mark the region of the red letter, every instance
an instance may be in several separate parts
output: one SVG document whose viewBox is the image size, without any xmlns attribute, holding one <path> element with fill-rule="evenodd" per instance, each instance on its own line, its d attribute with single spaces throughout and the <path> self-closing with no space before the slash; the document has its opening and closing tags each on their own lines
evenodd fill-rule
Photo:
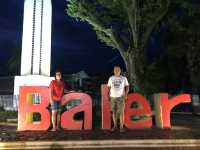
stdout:
<svg viewBox="0 0 200 150">
<path fill-rule="evenodd" d="M 171 128 L 170 117 L 171 110 L 177 105 L 183 103 L 189 103 L 191 102 L 191 98 L 189 94 L 185 94 L 179 95 L 169 100 L 168 95 L 169 94 L 164 93 L 160 93 L 154 100 L 155 105 L 156 125 L 161 128 Z"/>
<path fill-rule="evenodd" d="M 109 100 L 108 89 L 107 85 L 102 85 L 101 87 L 102 103 L 102 129 L 110 129 L 111 127 L 111 111 L 110 104 Z"/>
<path fill-rule="evenodd" d="M 130 118 L 133 116 L 145 116 L 147 115 L 148 117 L 152 115 L 152 112 L 149 104 L 145 97 L 142 96 L 142 95 L 136 93 L 128 95 L 128 97 L 125 104 L 124 123 L 126 127 L 130 129 L 137 128 L 151 128 L 152 126 L 152 118 L 148 119 L 143 119 L 136 121 L 134 121 Z M 138 106 L 138 108 L 131 108 L 131 105 L 135 102 L 136 102 Z"/>
<path fill-rule="evenodd" d="M 81 101 L 81 104 L 72 108 L 68 111 L 64 112 L 61 117 L 61 124 L 62 128 L 67 129 L 76 130 L 78 129 L 82 129 L 83 121 L 75 121 L 74 119 L 74 115 L 79 112 L 84 112 L 84 129 L 92 129 L 92 100 L 90 96 L 86 94 L 82 93 L 71 93 L 63 96 L 62 101 L 62 105 L 64 105 L 70 101 L 77 100 L 77 99 Z"/>
<path fill-rule="evenodd" d="M 31 86 L 24 86 L 20 87 L 19 105 L 18 112 L 18 129 L 19 131 L 32 130 L 46 130 L 49 128 L 50 124 L 50 114 L 48 110 L 45 108 L 49 105 L 50 91 L 48 87 L 41 87 L 35 86 L 37 87 Z M 41 104 L 33 104 L 33 96 L 31 96 L 35 93 L 37 93 L 41 95 Z M 40 113 L 41 117 L 41 121 L 39 123 L 35 124 L 33 122 L 33 117 L 32 119 L 33 113 Z"/>
</svg>

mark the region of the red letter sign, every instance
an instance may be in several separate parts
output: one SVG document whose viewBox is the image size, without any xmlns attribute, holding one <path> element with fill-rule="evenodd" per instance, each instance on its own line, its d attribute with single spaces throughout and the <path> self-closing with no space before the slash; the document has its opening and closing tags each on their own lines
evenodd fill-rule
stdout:
<svg viewBox="0 0 200 150">
<path fill-rule="evenodd" d="M 169 100 L 168 96 L 169 95 L 165 93 L 161 93 L 154 99 L 155 101 L 155 109 L 156 125 L 161 128 L 171 128 L 170 117 L 171 110 L 177 105 L 183 103 L 190 103 L 191 101 L 191 99 L 190 94 L 185 94 L 179 95 Z"/>
<path fill-rule="evenodd" d="M 130 129 L 139 128 L 151 128 L 152 126 L 152 118 L 148 119 L 142 119 L 135 121 L 134 121 L 130 118 L 133 116 L 148 116 L 148 117 L 152 115 L 152 111 L 151 110 L 150 105 L 145 97 L 137 93 L 132 94 L 128 95 L 128 97 L 125 104 L 125 110 L 124 119 L 125 117 L 124 123 L 126 127 Z M 131 108 L 131 106 L 134 102 L 139 106 L 136 108 Z"/>
<path fill-rule="evenodd" d="M 147 128 L 152 127 L 152 119 L 144 120 L 133 121 L 130 117 L 135 115 L 139 116 L 140 115 L 146 115 L 151 116 L 152 114 L 152 112 L 150 106 L 148 102 L 144 97 L 140 95 L 135 93 L 128 96 L 128 100 L 125 103 L 125 112 L 124 116 L 125 118 L 125 122 L 124 122 L 126 127 L 131 129 L 134 128 Z M 111 111 L 109 98 L 108 89 L 107 85 L 102 85 L 101 92 L 102 90 L 102 129 L 110 129 L 111 127 Z M 133 102 L 137 102 L 140 106 L 139 108 L 130 108 Z"/>
<path fill-rule="evenodd" d="M 18 129 L 19 131 L 32 130 L 46 130 L 49 128 L 50 124 L 50 114 L 48 110 L 47 109 L 48 104 L 49 106 L 50 92 L 50 91 L 48 87 L 35 87 L 27 86 L 24 86 L 20 87 L 19 105 L 18 112 Z M 41 103 L 39 104 L 33 104 L 33 94 L 35 93 L 39 93 L 37 94 L 41 95 Z M 40 113 L 41 117 L 41 121 L 39 123 L 35 124 L 33 122 L 33 113 Z"/>
<path fill-rule="evenodd" d="M 79 112 L 84 112 L 84 129 L 92 129 L 92 100 L 90 96 L 86 94 L 82 93 L 69 93 L 71 94 L 66 94 L 62 99 L 62 106 L 70 101 L 77 100 L 77 99 L 81 101 L 81 104 L 72 108 L 67 111 L 64 112 L 61 117 L 61 125 L 63 129 L 69 129 L 73 130 L 82 129 L 83 123 L 83 121 L 75 121 L 74 119 L 74 115 Z"/>
<path fill-rule="evenodd" d="M 101 89 L 102 101 L 102 129 L 111 129 L 111 111 L 109 99 L 108 89 L 107 85 L 102 85 Z"/>
</svg>

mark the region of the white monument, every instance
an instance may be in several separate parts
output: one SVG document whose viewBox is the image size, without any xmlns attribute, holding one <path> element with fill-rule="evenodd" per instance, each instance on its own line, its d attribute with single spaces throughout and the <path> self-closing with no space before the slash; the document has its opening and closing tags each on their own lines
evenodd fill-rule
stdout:
<svg viewBox="0 0 200 150">
<path fill-rule="evenodd" d="M 51 0 L 24 0 L 24 13 L 23 36 L 22 41 L 21 64 L 21 76 L 17 76 L 15 77 L 14 98 L 17 101 L 19 93 L 19 87 L 24 85 L 27 86 L 35 86 L 33 85 L 42 86 L 48 86 L 50 82 L 50 81 L 54 78 L 50 77 L 51 57 L 51 38 L 52 16 L 52 5 Z M 17 108 L 17 104 L 15 104 L 16 106 Z"/>
<path fill-rule="evenodd" d="M 21 75 L 31 75 L 29 74 L 37 75 L 41 75 L 50 76 L 51 52 L 51 37 L 52 15 L 52 9 L 51 0 L 25 0 L 24 7 L 24 14 L 23 35 L 22 45 L 21 66 Z"/>
</svg>

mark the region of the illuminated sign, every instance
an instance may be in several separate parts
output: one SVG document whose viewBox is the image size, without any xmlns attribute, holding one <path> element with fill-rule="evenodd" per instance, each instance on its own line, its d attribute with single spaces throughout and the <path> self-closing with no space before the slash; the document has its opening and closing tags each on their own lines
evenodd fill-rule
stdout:
<svg viewBox="0 0 200 150">
<path fill-rule="evenodd" d="M 131 129 L 146 128 L 151 128 L 153 125 L 152 121 L 152 117 L 154 114 L 156 122 L 156 126 L 162 128 L 171 128 L 170 119 L 170 114 L 172 109 L 179 104 L 184 103 L 191 103 L 191 96 L 188 94 L 182 94 L 169 99 L 168 94 L 164 93 L 158 94 L 158 98 L 154 99 L 155 107 L 153 111 L 148 101 L 145 97 L 137 93 L 133 93 L 128 95 L 126 102 L 125 100 L 124 120 L 124 124 L 127 128 Z M 33 130 L 47 130 L 50 126 L 50 112 L 48 108 L 50 96 L 50 90 L 48 87 L 34 86 L 20 86 L 20 92 L 18 116 L 18 131 Z M 80 104 L 66 111 L 61 114 L 61 127 L 64 129 L 75 130 L 79 130 L 84 129 L 88 130 L 92 129 L 92 101 L 91 97 L 87 94 L 83 93 L 77 93 L 75 92 L 64 95 L 62 99 L 62 106 L 64 106 L 68 103 L 75 100 L 80 100 Z M 102 85 L 102 90 L 101 88 L 102 96 L 102 129 L 111 129 L 111 112 L 108 92 L 108 88 L 106 85 Z M 78 112 L 84 112 L 84 116 L 83 120 L 75 120 L 74 117 Z M 33 117 L 35 113 L 39 113 L 41 117 L 39 122 L 35 122 Z M 140 119 L 135 120 L 134 117 L 138 117 Z M 39 98 L 35 98 L 34 94 L 35 95 L 40 97 Z M 135 103 L 137 107 L 133 106 Z"/>
</svg>

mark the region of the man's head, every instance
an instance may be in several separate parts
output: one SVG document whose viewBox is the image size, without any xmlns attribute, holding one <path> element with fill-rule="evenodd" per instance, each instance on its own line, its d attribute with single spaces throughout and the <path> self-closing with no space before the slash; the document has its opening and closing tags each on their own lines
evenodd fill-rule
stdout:
<svg viewBox="0 0 200 150">
<path fill-rule="evenodd" d="M 115 67 L 114 65 L 114 75 L 116 76 L 120 76 L 121 74 L 121 67 L 116 65 Z"/>
<path fill-rule="evenodd" d="M 61 80 L 62 76 L 61 71 L 60 70 L 56 70 L 55 73 L 55 79 L 57 80 Z"/>
</svg>

